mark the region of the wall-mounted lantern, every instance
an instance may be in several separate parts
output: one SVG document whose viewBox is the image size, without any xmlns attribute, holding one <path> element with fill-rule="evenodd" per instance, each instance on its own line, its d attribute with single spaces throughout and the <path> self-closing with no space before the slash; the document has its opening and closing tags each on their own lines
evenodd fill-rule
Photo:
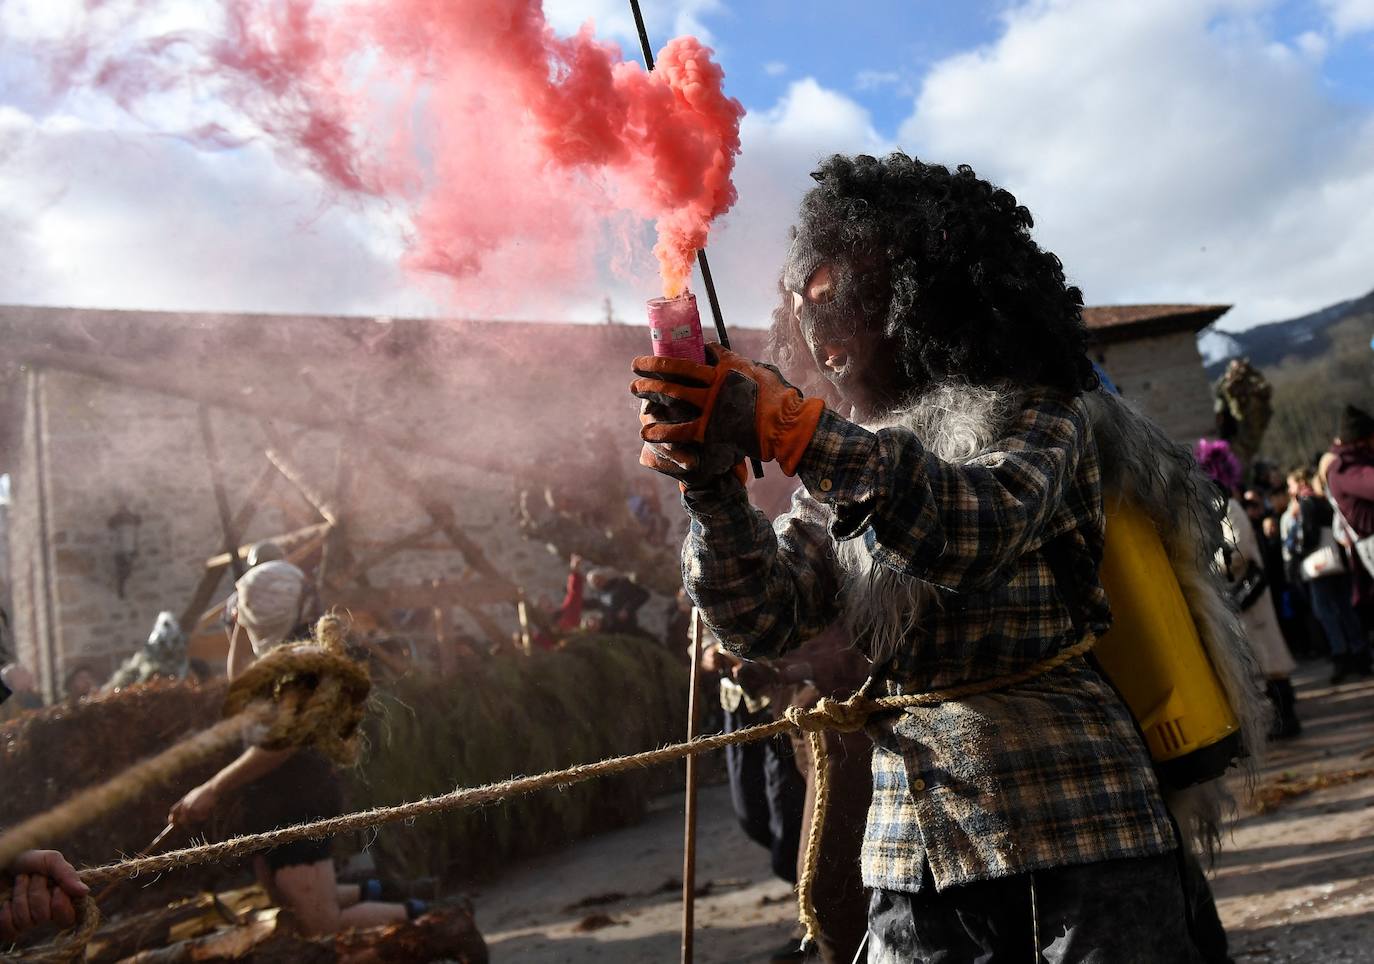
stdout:
<svg viewBox="0 0 1374 964">
<path fill-rule="evenodd" d="M 140 516 L 129 509 L 127 505 L 121 504 L 119 508 L 106 522 L 112 534 L 114 549 L 114 564 L 117 594 L 122 600 L 125 596 L 126 585 L 139 551 L 139 531 L 142 521 Z"/>
</svg>

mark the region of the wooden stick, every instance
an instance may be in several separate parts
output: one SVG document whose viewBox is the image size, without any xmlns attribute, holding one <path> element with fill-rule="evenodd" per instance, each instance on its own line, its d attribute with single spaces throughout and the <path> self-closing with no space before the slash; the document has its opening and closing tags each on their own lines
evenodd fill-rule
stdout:
<svg viewBox="0 0 1374 964">
<path fill-rule="evenodd" d="M 527 656 L 532 652 L 532 640 L 527 602 L 522 593 L 517 600 L 517 611 L 522 649 Z"/>
<path fill-rule="evenodd" d="M 247 570 L 234 550 L 239 542 L 238 531 L 234 526 L 225 485 L 223 465 L 214 435 L 209 407 L 204 403 L 197 407 L 199 428 L 210 472 L 213 493 L 221 523 L 224 549 L 229 556 L 228 563 L 232 569 L 235 581 Z"/>
<path fill-rule="evenodd" d="M 730 349 L 730 341 L 726 330 L 705 247 L 697 249 L 697 258 L 713 319 L 719 344 L 726 349 Z M 631 9 L 636 25 L 646 69 L 651 72 L 655 69 L 654 57 L 638 0 L 630 0 Z M 760 459 L 750 457 L 751 466 L 755 478 L 763 478 L 763 468 Z"/>
<path fill-rule="evenodd" d="M 696 758 L 693 754 L 686 761 L 685 812 L 683 879 L 683 926 L 681 950 L 681 964 L 692 964 L 694 948 L 694 921 L 697 777 Z M 696 736 L 699 696 L 699 680 L 702 652 L 703 627 L 699 610 L 693 607 L 691 623 L 692 649 L 690 674 L 687 737 L 689 742 Z"/>
<path fill-rule="evenodd" d="M 338 526 L 338 517 L 334 508 L 315 490 L 311 487 L 304 475 L 280 452 L 274 449 L 268 449 L 265 453 L 266 458 L 297 491 L 305 500 L 324 520 L 334 526 Z"/>
<path fill-rule="evenodd" d="M 205 565 L 206 569 L 220 569 L 231 564 L 233 559 L 245 560 L 255 545 L 262 541 L 270 541 L 276 543 L 286 554 L 300 545 L 311 541 L 327 532 L 331 527 L 330 522 L 321 522 L 265 539 L 247 543 L 230 552 L 223 552 L 206 560 Z"/>
</svg>

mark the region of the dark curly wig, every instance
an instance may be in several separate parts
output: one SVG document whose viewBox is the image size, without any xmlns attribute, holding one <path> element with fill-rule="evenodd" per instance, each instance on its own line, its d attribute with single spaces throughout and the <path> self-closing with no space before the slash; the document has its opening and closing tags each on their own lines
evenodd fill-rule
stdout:
<svg viewBox="0 0 1374 964">
<path fill-rule="evenodd" d="M 859 267 L 857 301 L 870 324 L 883 324 L 885 334 L 899 345 L 903 373 L 911 390 L 956 376 L 980 385 L 1005 380 L 1028 386 L 1046 386 L 1074 394 L 1096 387 L 1097 380 L 1086 354 L 1081 291 L 1066 283 L 1061 261 L 1031 240 L 1032 216 L 1010 193 L 978 178 L 968 165 L 953 171 L 894 152 L 882 161 L 868 155 L 829 157 L 812 176 L 818 183 L 803 199 L 799 220 L 808 242 L 832 256 L 843 255 Z M 791 306 L 791 295 L 780 283 L 781 303 L 774 313 L 769 345 L 774 361 L 809 390 L 824 395 L 829 385 L 816 370 Z"/>
</svg>

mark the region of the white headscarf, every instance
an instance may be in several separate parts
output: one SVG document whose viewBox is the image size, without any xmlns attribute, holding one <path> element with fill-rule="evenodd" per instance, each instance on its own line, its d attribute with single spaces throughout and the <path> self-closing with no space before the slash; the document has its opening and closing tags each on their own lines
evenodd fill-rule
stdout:
<svg viewBox="0 0 1374 964">
<path fill-rule="evenodd" d="M 237 619 L 246 631 L 255 654 L 260 656 L 285 641 L 287 636 L 300 620 L 305 596 L 305 575 L 297 566 L 282 560 L 273 560 L 254 567 L 237 582 Z"/>
</svg>

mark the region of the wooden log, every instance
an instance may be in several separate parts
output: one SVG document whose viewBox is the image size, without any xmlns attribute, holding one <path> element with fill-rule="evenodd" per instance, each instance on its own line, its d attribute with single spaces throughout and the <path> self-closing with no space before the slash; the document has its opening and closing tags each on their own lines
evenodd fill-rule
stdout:
<svg viewBox="0 0 1374 964">
<path fill-rule="evenodd" d="M 284 554 L 302 555 L 297 551 L 302 544 L 309 542 L 326 533 L 332 527 L 330 522 L 322 522 L 261 540 L 243 544 L 232 552 L 224 552 L 206 559 L 206 569 L 221 569 L 230 564 L 232 559 L 245 560 L 255 544 L 262 541 L 276 542 L 282 549 Z"/>
<path fill-rule="evenodd" d="M 211 476 L 212 488 L 221 524 L 225 550 L 231 554 L 239 542 L 238 532 L 234 527 L 224 480 L 223 465 L 215 438 L 209 408 L 203 403 L 197 406 L 197 418 Z M 231 555 L 229 562 L 236 580 L 244 574 L 245 567 L 237 555 Z"/>
<path fill-rule="evenodd" d="M 309 484 L 304 475 L 285 455 L 274 449 L 268 449 L 265 454 L 269 461 L 312 507 L 322 518 L 332 525 L 338 525 L 338 515 L 334 508 Z"/>
<path fill-rule="evenodd" d="M 340 587 L 359 573 L 364 573 L 397 553 L 411 549 L 435 548 L 448 549 L 452 545 L 446 542 L 438 545 L 428 545 L 427 540 L 439 530 L 437 526 L 431 525 L 422 529 L 414 531 L 382 544 L 373 551 L 362 557 L 355 556 L 346 568 L 332 576 L 330 580 Z"/>
<path fill-rule="evenodd" d="M 268 463 L 254 482 L 232 521 L 234 531 L 244 531 L 255 516 L 263 500 L 280 475 L 275 467 Z M 209 570 L 203 575 L 190 601 L 181 613 L 180 626 L 189 632 L 189 628 L 199 624 L 218 587 L 223 575 L 222 567 Z M 295 434 L 284 446 L 284 450 L 289 451 L 304 432 L 302 431 Z"/>
</svg>

